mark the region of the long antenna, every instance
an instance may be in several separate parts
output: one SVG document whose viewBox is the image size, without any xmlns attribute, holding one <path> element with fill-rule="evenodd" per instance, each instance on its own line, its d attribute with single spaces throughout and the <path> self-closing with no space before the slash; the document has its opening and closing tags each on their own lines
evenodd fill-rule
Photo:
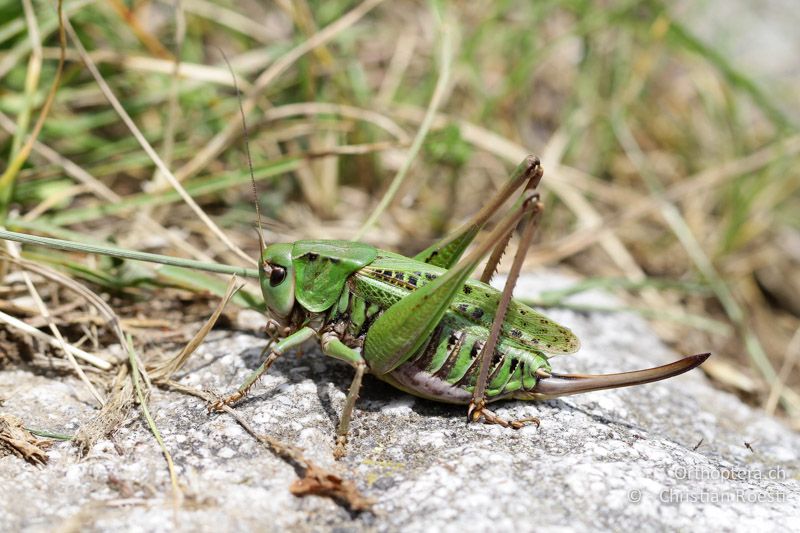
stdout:
<svg viewBox="0 0 800 533">
<path fill-rule="evenodd" d="M 257 216 L 257 220 L 258 226 L 257 230 L 261 252 L 263 252 L 266 246 L 263 236 L 263 227 L 258 198 L 258 195 L 249 143 L 249 133 L 243 108 L 241 92 L 239 88 L 237 78 L 233 69 L 226 55 L 222 49 L 218 48 L 231 74 L 238 101 L 242 125 L 245 147 L 252 187 L 253 199 Z"/>
<path fill-rule="evenodd" d="M 20 243 L 37 245 L 60 250 L 97 254 L 120 258 L 168 265 L 197 270 L 227 274 L 235 274 L 243 277 L 258 278 L 259 274 L 257 270 L 248 268 L 193 260 L 123 249 L 104 245 L 87 244 L 76 242 L 24 234 L 4 230 L 0 230 L 0 239 L 15 241 Z"/>
</svg>

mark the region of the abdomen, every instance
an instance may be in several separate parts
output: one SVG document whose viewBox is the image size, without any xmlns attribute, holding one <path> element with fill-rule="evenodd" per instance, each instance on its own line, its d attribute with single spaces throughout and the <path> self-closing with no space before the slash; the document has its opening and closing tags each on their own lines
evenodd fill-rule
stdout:
<svg viewBox="0 0 800 533">
<path fill-rule="evenodd" d="M 421 397 L 449 403 L 467 404 L 471 398 L 480 367 L 480 356 L 489 334 L 487 329 L 470 323 L 456 315 L 448 312 L 422 349 L 405 363 L 386 375 L 378 377 L 402 390 Z M 487 400 L 491 401 L 512 396 L 516 393 L 533 389 L 537 382 L 536 371 L 542 369 L 549 371 L 549 365 L 546 356 L 522 348 L 501 337 L 490 362 L 486 394 Z"/>
</svg>

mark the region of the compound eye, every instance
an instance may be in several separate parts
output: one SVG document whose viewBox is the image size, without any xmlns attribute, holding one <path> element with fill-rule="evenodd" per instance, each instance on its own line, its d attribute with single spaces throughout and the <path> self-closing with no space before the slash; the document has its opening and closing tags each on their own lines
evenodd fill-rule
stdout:
<svg viewBox="0 0 800 533">
<path fill-rule="evenodd" d="M 278 285 L 284 281 L 286 277 L 286 269 L 280 266 L 273 265 L 271 269 L 270 276 L 270 286 L 274 287 Z"/>
</svg>

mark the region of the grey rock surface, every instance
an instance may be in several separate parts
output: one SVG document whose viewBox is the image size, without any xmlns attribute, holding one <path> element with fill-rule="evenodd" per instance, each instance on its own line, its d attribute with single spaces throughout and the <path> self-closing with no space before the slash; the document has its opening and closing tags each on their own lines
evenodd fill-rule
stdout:
<svg viewBox="0 0 800 533">
<path fill-rule="evenodd" d="M 352 374 L 351 368 L 309 349 L 301 357 L 284 356 L 237 409 L 257 430 L 303 448 L 310 458 L 352 480 L 376 503 L 374 513 L 351 514 L 330 500 L 319 497 L 294 498 L 287 488 L 297 478 L 293 469 L 262 446 L 225 414 L 208 415 L 202 401 L 175 392 L 155 391 L 151 408 L 176 463 L 187 498 L 181 509 L 173 510 L 165 461 L 137 410 L 109 439 L 101 440 L 83 460 L 69 442 L 50 447 L 48 465 L 37 468 L 12 455 L 0 458 L 0 531 L 101 530 L 159 531 L 304 530 L 370 531 L 694 530 L 797 530 L 800 523 L 799 435 L 724 392 L 714 389 L 699 370 L 656 384 L 538 403 L 509 402 L 496 409 L 505 418 L 539 416 L 542 425 L 515 431 L 487 425 L 465 425 L 465 409 L 416 399 L 370 378 L 366 382 L 355 416 L 348 457 L 337 463 L 332 459 L 334 429 Z M 564 371 L 605 372 L 635 369 L 675 359 L 640 318 L 629 314 L 585 314 L 549 309 L 547 314 L 576 331 L 584 346 L 578 354 L 554 359 L 553 368 Z M 70 433 L 94 412 L 84 388 L 74 379 L 13 370 L 0 372 L 1 411 L 21 417 L 28 426 Z M 233 390 L 258 363 L 261 337 L 215 331 L 189 362 L 180 379 L 184 384 L 225 393 Z M 556 276 L 524 277 L 516 294 L 532 296 L 542 289 L 570 282 Z M 608 296 L 583 295 L 594 304 Z"/>
</svg>

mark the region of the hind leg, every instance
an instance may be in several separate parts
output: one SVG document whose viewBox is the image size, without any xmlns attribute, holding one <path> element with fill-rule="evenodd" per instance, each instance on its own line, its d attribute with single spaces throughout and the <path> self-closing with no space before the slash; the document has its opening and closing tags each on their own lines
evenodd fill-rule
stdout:
<svg viewBox="0 0 800 533">
<path fill-rule="evenodd" d="M 525 256 L 532 242 L 543 208 L 537 193 L 524 202 L 531 203 L 525 213 L 524 228 L 520 243 L 516 253 L 497 308 L 488 339 L 484 346 L 480 355 L 481 363 L 479 372 L 468 409 L 468 420 L 501 425 L 505 427 L 522 427 L 523 421 L 508 422 L 497 416 L 486 408 L 486 389 L 490 363 L 499 339 L 500 334 L 512 296 L 514 288 L 518 279 Z M 482 277 L 487 279 L 491 277 L 508 242 L 508 238 L 499 241 L 492 254 Z M 541 176 L 541 168 L 538 168 L 538 178 L 530 181 L 527 190 L 535 188 Z M 538 418 L 534 421 L 538 425 Z"/>
</svg>

